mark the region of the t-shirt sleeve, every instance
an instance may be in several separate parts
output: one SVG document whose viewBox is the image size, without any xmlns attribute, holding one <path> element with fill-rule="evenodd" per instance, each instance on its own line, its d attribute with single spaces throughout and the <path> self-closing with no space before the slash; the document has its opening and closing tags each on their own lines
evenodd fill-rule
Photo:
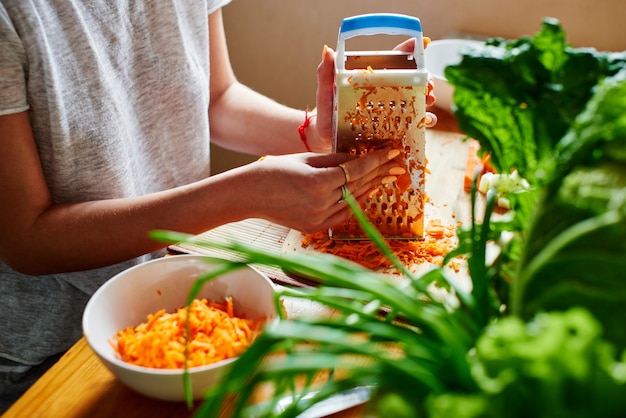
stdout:
<svg viewBox="0 0 626 418">
<path fill-rule="evenodd" d="M 226 5 L 232 1 L 230 0 L 208 0 L 207 3 L 207 13 L 210 14 L 220 8 Z"/>
<path fill-rule="evenodd" d="M 26 78 L 25 74 L 26 62 L 26 55 L 23 46 L 11 20 L 4 6 L 0 3 L 0 58 L 0 98 L 0 115 L 6 114 L 17 113 L 28 109 L 28 105 L 26 93 Z"/>
</svg>

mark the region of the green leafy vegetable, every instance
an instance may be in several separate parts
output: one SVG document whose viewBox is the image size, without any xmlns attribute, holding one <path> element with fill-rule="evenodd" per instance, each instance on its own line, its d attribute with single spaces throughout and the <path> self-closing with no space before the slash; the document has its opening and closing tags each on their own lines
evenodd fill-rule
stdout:
<svg viewBox="0 0 626 418">
<path fill-rule="evenodd" d="M 526 253 L 520 263 L 515 298 L 513 302 L 515 311 L 527 318 L 540 310 L 563 309 L 573 305 L 584 306 L 591 310 L 604 326 L 607 337 L 621 349 L 626 348 L 626 330 L 621 319 L 626 318 L 626 280 L 624 274 L 626 267 L 626 162 L 622 157 L 626 144 L 626 69 L 600 83 L 585 111 L 581 113 L 568 133 L 555 149 L 556 164 L 551 165 L 551 181 L 545 192 L 533 223 L 529 226 Z"/>
<path fill-rule="evenodd" d="M 540 173 L 535 172 L 540 162 L 551 157 L 557 144 L 583 109 L 590 98 L 596 85 L 604 78 L 613 75 L 626 66 L 626 53 L 602 53 L 592 49 L 574 48 L 569 46 L 559 22 L 553 19 L 546 19 L 536 36 L 511 40 L 493 39 L 488 41 L 485 46 L 468 51 L 463 57 L 462 64 L 446 67 L 445 75 L 454 86 L 455 115 L 462 130 L 480 142 L 482 149 L 492 154 L 491 162 L 500 173 L 508 173 L 515 169 L 533 184 Z"/>
<path fill-rule="evenodd" d="M 602 339 L 601 326 L 588 312 L 579 308 L 574 308 L 562 313 L 539 314 L 527 324 L 517 317 L 508 317 L 488 327 L 478 341 L 468 360 L 472 365 L 472 370 L 481 391 L 473 395 L 449 393 L 432 396 L 428 401 L 429 416 L 433 418 L 456 417 L 468 418 L 509 417 L 559 418 L 618 417 L 624 413 L 624 397 L 626 393 L 626 359 L 616 360 L 614 347 Z"/>
<path fill-rule="evenodd" d="M 525 196 L 513 196 L 516 219 L 507 228 L 515 234 L 516 252 L 504 251 L 501 267 L 510 269 L 498 275 L 510 278 L 512 292 L 510 301 L 505 294 L 503 300 L 511 312 L 529 319 L 542 310 L 563 309 L 576 305 L 584 306 L 592 310 L 605 326 L 607 337 L 621 349 L 626 347 L 626 330 L 617 323 L 626 313 L 624 280 L 620 277 L 626 266 L 624 199 L 626 186 L 626 53 L 601 52 L 588 48 L 571 48 L 557 20 L 547 18 L 536 36 L 507 41 L 497 39 L 488 41 L 485 47 L 466 52 L 461 63 L 446 69 L 446 75 L 455 86 L 455 112 L 460 126 L 480 143 L 483 149 L 492 153 L 492 161 L 502 173 L 518 172 L 529 181 L 532 191 Z"/>
</svg>

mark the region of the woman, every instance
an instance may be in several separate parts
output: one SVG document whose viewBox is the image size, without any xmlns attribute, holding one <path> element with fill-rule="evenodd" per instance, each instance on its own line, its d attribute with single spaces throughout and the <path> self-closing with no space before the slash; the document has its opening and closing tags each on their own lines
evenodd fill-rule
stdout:
<svg viewBox="0 0 626 418">
<path fill-rule="evenodd" d="M 381 150 L 358 160 L 342 154 L 329 154 L 334 53 L 326 48 L 318 72 L 318 117 L 278 104 L 238 83 L 230 66 L 220 8 L 231 0 L 159 2 L 123 2 L 115 8 L 109 1 L 0 0 L 0 192 L 0 386 L 0 412 L 5 409 L 81 336 L 80 318 L 88 298 L 107 279 L 136 263 L 161 255 L 162 245 L 148 238 L 148 232 L 157 228 L 196 234 L 226 223 L 253 217 L 262 218 L 303 231 L 319 231 L 348 218 L 349 210 L 342 200 L 342 185 L 360 199 L 400 170 L 396 150 Z M 257 155 L 275 155 L 209 178 L 209 139 L 224 147 Z M 350 182 L 339 164 L 344 163 L 349 173 Z"/>
</svg>

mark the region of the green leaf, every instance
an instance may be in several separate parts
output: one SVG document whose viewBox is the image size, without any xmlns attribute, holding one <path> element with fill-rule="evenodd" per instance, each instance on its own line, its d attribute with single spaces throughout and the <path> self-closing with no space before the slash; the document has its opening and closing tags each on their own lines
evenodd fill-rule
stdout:
<svg viewBox="0 0 626 418">
<path fill-rule="evenodd" d="M 516 168 L 522 176 L 533 183 L 540 178 L 535 171 L 543 161 L 552 157 L 554 148 L 589 101 L 597 84 L 606 77 L 613 75 L 626 66 L 626 54 L 604 53 L 588 48 L 571 48 L 567 43 L 560 23 L 554 19 L 545 19 L 540 31 L 532 37 L 526 37 L 508 41 L 493 39 L 487 42 L 486 46 L 467 51 L 460 63 L 446 68 L 446 77 L 454 86 L 455 115 L 462 130 L 480 142 L 482 149 L 492 153 L 491 162 L 500 173 L 507 173 Z"/>
</svg>

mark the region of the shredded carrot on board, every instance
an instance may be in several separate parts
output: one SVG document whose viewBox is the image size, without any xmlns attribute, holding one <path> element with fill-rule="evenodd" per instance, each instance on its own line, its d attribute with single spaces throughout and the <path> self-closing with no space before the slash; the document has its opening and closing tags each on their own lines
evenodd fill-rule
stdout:
<svg viewBox="0 0 626 418">
<path fill-rule="evenodd" d="M 455 226 L 445 226 L 438 220 L 431 220 L 426 228 L 424 238 L 419 240 L 397 240 L 391 239 L 386 241 L 389 246 L 402 263 L 407 266 L 411 266 L 423 263 L 427 263 L 441 265 L 446 254 L 455 248 Z M 392 268 L 392 263 L 378 249 L 374 243 L 368 240 L 346 241 L 332 240 L 325 231 L 304 235 L 301 244 L 304 248 L 310 247 L 320 252 L 332 254 L 352 261 L 372 270 L 378 270 Z"/>
<path fill-rule="evenodd" d="M 228 296 L 223 303 L 197 299 L 192 302 L 189 308 L 189 322 L 188 367 L 202 366 L 240 355 L 253 341 L 265 322 L 263 319 L 256 321 L 238 317 L 234 313 L 232 298 Z M 111 344 L 123 361 L 145 367 L 167 369 L 184 368 L 185 355 L 187 307 L 182 307 L 171 313 L 166 313 L 164 309 L 148 316 L 146 321 L 137 326 L 118 331 Z"/>
</svg>

